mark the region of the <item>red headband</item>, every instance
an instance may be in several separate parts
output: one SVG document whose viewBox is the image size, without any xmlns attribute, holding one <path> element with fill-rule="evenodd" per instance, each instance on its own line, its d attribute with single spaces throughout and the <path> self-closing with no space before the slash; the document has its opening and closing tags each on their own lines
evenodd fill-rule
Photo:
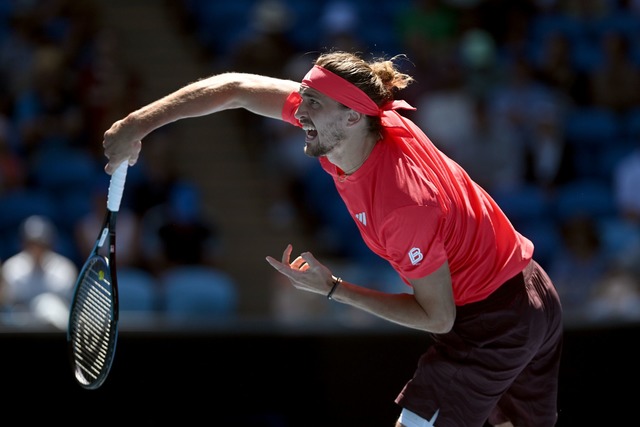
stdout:
<svg viewBox="0 0 640 427">
<path fill-rule="evenodd" d="M 375 116 L 382 116 L 385 111 L 399 109 L 408 109 L 415 110 L 415 108 L 402 100 L 395 100 L 387 103 L 379 108 L 374 101 L 359 88 L 341 77 L 318 65 L 314 65 L 302 80 L 302 85 L 316 90 L 328 96 L 338 102 L 356 111 L 366 115 Z"/>
</svg>

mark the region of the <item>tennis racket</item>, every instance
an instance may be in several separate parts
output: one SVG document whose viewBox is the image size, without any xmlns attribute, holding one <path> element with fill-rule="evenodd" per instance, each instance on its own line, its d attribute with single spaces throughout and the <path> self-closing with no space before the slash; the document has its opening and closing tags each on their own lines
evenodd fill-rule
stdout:
<svg viewBox="0 0 640 427">
<path fill-rule="evenodd" d="M 112 174 L 108 190 L 106 215 L 94 246 L 78 275 L 71 304 L 67 334 L 67 339 L 73 372 L 79 385 L 87 389 L 98 389 L 108 376 L 114 357 L 117 341 L 119 312 L 116 267 L 116 219 L 123 193 L 128 165 L 126 160 Z"/>
</svg>

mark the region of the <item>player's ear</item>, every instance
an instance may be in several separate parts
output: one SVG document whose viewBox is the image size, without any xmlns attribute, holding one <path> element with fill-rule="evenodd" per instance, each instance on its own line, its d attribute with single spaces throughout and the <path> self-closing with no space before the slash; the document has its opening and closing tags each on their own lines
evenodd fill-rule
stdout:
<svg viewBox="0 0 640 427">
<path fill-rule="evenodd" d="M 366 119 L 365 115 L 354 110 L 350 109 L 348 113 L 347 122 L 347 126 L 352 126 L 358 124 L 361 120 L 365 120 Z"/>
</svg>

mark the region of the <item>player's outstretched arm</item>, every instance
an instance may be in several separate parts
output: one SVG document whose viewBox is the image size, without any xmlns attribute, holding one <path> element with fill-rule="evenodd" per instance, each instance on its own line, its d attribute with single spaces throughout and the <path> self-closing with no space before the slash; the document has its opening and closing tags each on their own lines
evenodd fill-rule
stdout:
<svg viewBox="0 0 640 427">
<path fill-rule="evenodd" d="M 168 95 L 132 112 L 122 119 L 115 122 L 104 134 L 103 146 L 105 155 L 109 160 L 104 170 L 110 175 L 123 160 L 132 165 L 136 163 L 142 147 L 142 140 L 151 132 L 167 124 L 186 118 L 202 116 L 229 109 L 242 108 L 263 116 L 280 119 L 283 105 L 288 95 L 299 88 L 299 83 L 292 81 L 245 73 L 223 73 L 193 82 Z"/>
</svg>

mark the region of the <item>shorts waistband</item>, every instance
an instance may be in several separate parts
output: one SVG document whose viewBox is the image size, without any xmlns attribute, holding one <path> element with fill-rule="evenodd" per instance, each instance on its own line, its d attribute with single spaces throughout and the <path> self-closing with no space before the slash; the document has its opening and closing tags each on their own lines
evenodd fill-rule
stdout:
<svg viewBox="0 0 640 427">
<path fill-rule="evenodd" d="M 457 307 L 457 316 L 463 317 L 488 310 L 494 307 L 500 307 L 519 293 L 525 291 L 525 278 L 530 276 L 531 272 L 536 262 L 532 260 L 521 272 L 505 282 L 496 290 L 485 299 L 483 300 Z"/>
</svg>

